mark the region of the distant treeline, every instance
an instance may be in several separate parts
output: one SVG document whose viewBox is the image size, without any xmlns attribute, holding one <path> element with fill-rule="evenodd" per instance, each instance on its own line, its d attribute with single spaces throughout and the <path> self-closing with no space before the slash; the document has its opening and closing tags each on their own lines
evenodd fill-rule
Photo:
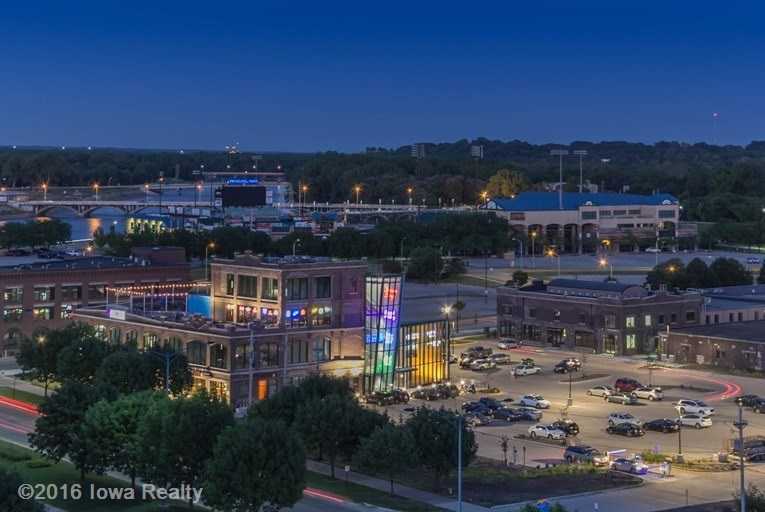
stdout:
<svg viewBox="0 0 765 512">
<path fill-rule="evenodd" d="M 417 204 L 476 204 L 490 177 L 502 168 L 523 172 L 532 187 L 558 179 L 557 159 L 550 157 L 549 151 L 558 145 L 535 145 L 520 141 L 507 142 L 478 139 L 426 145 L 426 159 L 418 160 L 411 157 L 408 146 L 389 150 L 376 149 L 367 154 L 343 154 L 331 152 L 316 154 L 272 154 L 258 161 L 253 153 L 193 152 L 108 150 L 0 149 L 0 177 L 6 186 L 34 186 L 46 181 L 52 185 L 137 184 L 156 181 L 161 171 L 168 178 L 193 179 L 195 169 L 222 170 L 229 166 L 235 170 L 252 170 L 256 162 L 261 170 L 274 169 L 279 163 L 295 185 L 302 182 L 308 186 L 306 201 L 339 202 L 356 199 L 355 187 L 360 186 L 359 198 L 366 203 L 412 201 Z M 650 194 L 656 191 L 671 193 L 683 200 L 685 219 L 715 222 L 761 222 L 765 182 L 765 141 L 757 141 L 745 146 L 723 146 L 662 142 L 651 145 L 625 142 L 575 142 L 565 147 L 571 150 L 588 150 L 583 162 L 585 178 L 605 190 Z M 578 158 L 572 155 L 564 161 L 568 190 L 575 190 L 578 182 Z M 470 147 L 473 143 L 483 145 L 485 158 L 481 161 L 470 159 Z"/>
</svg>

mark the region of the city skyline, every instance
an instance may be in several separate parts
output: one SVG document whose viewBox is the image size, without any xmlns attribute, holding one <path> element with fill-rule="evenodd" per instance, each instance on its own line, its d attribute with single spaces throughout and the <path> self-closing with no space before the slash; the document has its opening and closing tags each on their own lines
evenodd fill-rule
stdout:
<svg viewBox="0 0 765 512">
<path fill-rule="evenodd" d="M 0 75 L 5 83 L 4 114 L 9 121 L 0 130 L 2 144 L 101 147 L 218 149 L 238 141 L 243 149 L 307 152 L 320 150 L 361 151 L 367 146 L 397 147 L 420 141 L 439 142 L 478 137 L 557 144 L 577 140 L 622 140 L 651 143 L 662 140 L 736 144 L 762 139 L 760 92 L 764 79 L 758 63 L 765 44 L 756 24 L 758 5 L 744 11 L 735 5 L 695 4 L 693 17 L 680 5 L 635 8 L 591 2 L 573 9 L 555 1 L 538 6 L 493 6 L 491 10 L 464 13 L 447 5 L 389 6 L 386 10 L 354 5 L 233 6 L 228 11 L 212 12 L 199 5 L 166 4 L 161 12 L 145 3 L 126 7 L 79 4 L 65 8 L 52 4 L 41 14 L 23 5 L 8 6 L 0 25 L 7 43 Z"/>
</svg>

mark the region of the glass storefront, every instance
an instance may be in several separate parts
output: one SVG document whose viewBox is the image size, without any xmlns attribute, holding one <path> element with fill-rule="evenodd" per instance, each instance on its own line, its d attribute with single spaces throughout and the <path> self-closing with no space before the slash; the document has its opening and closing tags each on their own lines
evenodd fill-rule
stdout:
<svg viewBox="0 0 765 512">
<path fill-rule="evenodd" d="M 400 345 L 397 359 L 396 378 L 396 387 L 409 388 L 448 380 L 449 376 L 449 348 L 448 327 L 445 319 L 435 321 L 403 325 L 400 329 Z"/>
</svg>

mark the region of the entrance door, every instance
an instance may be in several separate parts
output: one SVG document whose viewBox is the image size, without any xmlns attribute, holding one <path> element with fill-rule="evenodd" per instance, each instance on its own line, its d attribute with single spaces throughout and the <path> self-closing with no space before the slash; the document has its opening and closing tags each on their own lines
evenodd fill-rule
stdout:
<svg viewBox="0 0 765 512">
<path fill-rule="evenodd" d="M 604 341 L 604 352 L 614 354 L 616 353 L 616 336 L 612 334 L 606 334 Z"/>
</svg>

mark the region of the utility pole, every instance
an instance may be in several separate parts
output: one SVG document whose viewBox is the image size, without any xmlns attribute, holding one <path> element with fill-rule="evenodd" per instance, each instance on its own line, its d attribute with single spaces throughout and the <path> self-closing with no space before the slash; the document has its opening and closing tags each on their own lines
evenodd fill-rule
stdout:
<svg viewBox="0 0 765 512">
<path fill-rule="evenodd" d="M 458 505 L 457 512 L 463 512 L 462 501 L 462 434 L 462 426 L 463 418 L 461 414 L 457 416 L 458 441 L 457 454 L 458 461 L 457 476 L 457 493 Z"/>
<path fill-rule="evenodd" d="M 583 157 L 588 154 L 587 150 L 573 150 L 573 154 L 579 156 L 579 193 L 581 194 L 583 191 Z"/>
<path fill-rule="evenodd" d="M 562 160 L 563 156 L 567 156 L 570 152 L 567 150 L 556 149 L 550 151 L 550 155 L 559 157 L 559 209 L 563 211 L 563 183 Z"/>
<path fill-rule="evenodd" d="M 738 411 L 738 421 L 734 423 L 734 426 L 738 428 L 739 432 L 739 445 L 740 467 L 740 512 L 746 512 L 746 499 L 745 476 L 744 441 L 743 431 L 747 424 L 749 423 L 743 420 L 743 404 L 740 398 L 737 402 L 739 410 Z"/>
<path fill-rule="evenodd" d="M 253 375 L 255 363 L 255 356 L 254 327 L 255 327 L 254 323 L 250 323 L 249 327 L 250 329 L 249 345 L 250 351 L 249 357 L 248 388 L 248 409 L 250 408 L 253 402 L 253 387 L 254 375 Z"/>
</svg>

